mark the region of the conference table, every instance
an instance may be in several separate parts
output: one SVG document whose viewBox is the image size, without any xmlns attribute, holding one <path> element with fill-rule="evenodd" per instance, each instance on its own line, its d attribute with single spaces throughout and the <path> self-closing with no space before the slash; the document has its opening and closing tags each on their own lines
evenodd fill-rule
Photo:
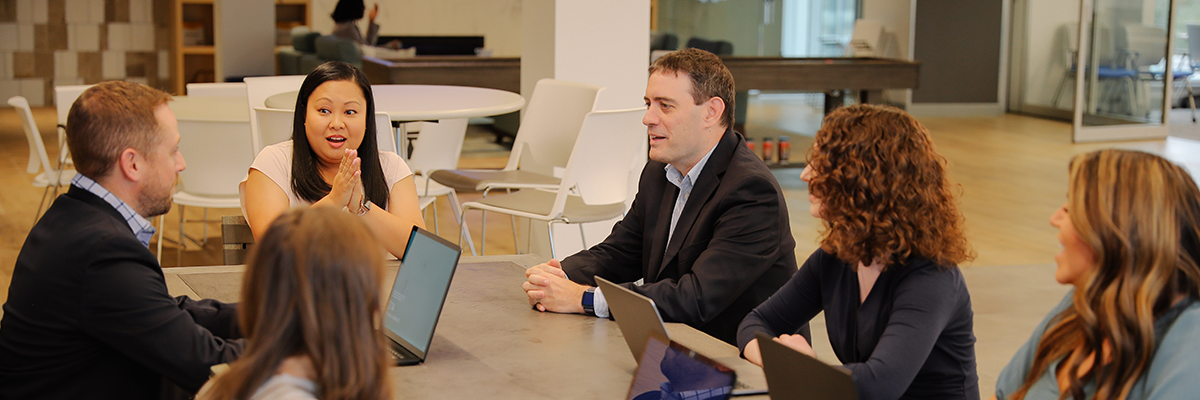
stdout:
<svg viewBox="0 0 1200 400">
<path fill-rule="evenodd" d="M 389 374 L 393 387 L 393 397 L 399 399 L 564 399 L 569 398 L 624 399 L 637 365 L 614 321 L 582 315 L 537 312 L 530 307 L 521 286 L 526 268 L 546 260 L 535 255 L 497 256 L 463 257 L 456 272 L 425 362 L 418 365 L 391 368 Z M 243 267 L 237 266 L 164 268 L 168 288 L 171 294 L 233 302 L 238 300 Z M 667 323 L 671 339 L 711 358 L 738 357 L 737 348 L 683 324 Z M 398 261 L 391 261 L 387 269 L 385 287 L 390 286 L 398 268 Z M 765 395 L 738 398 L 765 399 Z"/>
<path fill-rule="evenodd" d="M 479 87 L 439 85 L 400 85 L 382 84 L 371 86 L 376 112 L 385 112 L 393 122 L 400 122 L 397 131 L 397 143 L 401 156 L 407 159 L 407 131 L 402 122 L 433 121 L 448 119 L 484 117 L 519 111 L 526 103 L 521 95 L 508 91 Z M 265 101 L 265 107 L 270 108 L 294 110 L 298 91 L 290 91 L 269 96 Z"/>
</svg>

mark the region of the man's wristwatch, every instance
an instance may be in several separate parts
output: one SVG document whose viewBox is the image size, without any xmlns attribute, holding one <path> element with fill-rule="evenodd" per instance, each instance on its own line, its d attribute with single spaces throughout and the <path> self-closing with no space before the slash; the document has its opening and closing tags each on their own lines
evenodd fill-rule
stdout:
<svg viewBox="0 0 1200 400">
<path fill-rule="evenodd" d="M 586 315 L 595 316 L 594 303 L 594 296 L 596 288 L 594 287 L 590 287 L 585 290 L 582 299 L 582 306 Z"/>
</svg>

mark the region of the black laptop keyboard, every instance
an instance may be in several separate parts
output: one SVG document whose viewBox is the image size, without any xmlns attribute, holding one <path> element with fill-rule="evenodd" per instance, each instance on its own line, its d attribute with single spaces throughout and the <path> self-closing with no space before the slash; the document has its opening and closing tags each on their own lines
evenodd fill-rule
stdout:
<svg viewBox="0 0 1200 400">
<path fill-rule="evenodd" d="M 391 355 L 393 360 L 396 361 L 404 360 L 409 359 L 409 357 L 403 353 L 397 351 L 393 348 L 388 348 L 388 350 Z"/>
</svg>

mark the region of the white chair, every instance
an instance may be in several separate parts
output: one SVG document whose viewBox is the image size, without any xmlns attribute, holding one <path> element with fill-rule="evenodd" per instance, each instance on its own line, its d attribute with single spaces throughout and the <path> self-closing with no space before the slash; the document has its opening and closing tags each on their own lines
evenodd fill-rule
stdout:
<svg viewBox="0 0 1200 400">
<path fill-rule="evenodd" d="M 294 120 L 294 110 L 275 109 L 260 107 L 253 107 L 252 118 L 257 125 L 256 129 L 251 134 L 255 136 L 252 140 L 253 146 L 253 151 L 256 155 L 261 151 L 263 147 L 281 142 L 286 140 L 290 140 L 292 132 Z"/>
<path fill-rule="evenodd" d="M 187 96 L 196 97 L 244 97 L 248 95 L 245 82 L 224 82 L 222 83 L 190 83 L 186 84 L 186 90 Z"/>
<path fill-rule="evenodd" d="M 265 107 L 265 100 L 272 95 L 285 92 L 299 90 L 306 76 L 304 75 L 288 75 L 286 76 L 248 77 L 244 79 L 248 104 L 250 109 L 251 119 L 250 123 L 252 136 L 257 137 L 258 135 L 257 131 L 258 127 L 253 109 L 257 107 Z M 266 145 L 257 142 L 252 144 L 254 149 L 260 149 Z"/>
<path fill-rule="evenodd" d="M 638 142 L 645 140 L 645 128 L 641 122 L 645 112 L 644 107 L 626 110 L 598 111 L 587 114 L 572 150 L 561 182 L 554 192 L 541 189 L 524 189 L 513 193 L 485 198 L 463 204 L 464 213 L 470 209 L 493 211 L 547 222 L 548 229 L 552 229 L 554 223 L 579 224 L 581 239 L 586 249 L 587 242 L 582 223 L 608 220 L 623 215 L 626 209 L 629 175 L 628 170 L 642 147 Z M 552 257 L 557 258 L 551 230 L 550 235 Z"/>
<path fill-rule="evenodd" d="M 380 151 L 387 151 L 397 153 L 397 145 L 395 136 L 391 124 L 390 117 L 385 112 L 376 112 L 375 118 L 378 147 Z"/>
<path fill-rule="evenodd" d="M 60 187 L 69 185 L 76 172 L 74 169 L 67 169 L 60 163 L 57 169 L 52 167 L 39 130 L 34 119 L 27 99 L 21 96 L 15 96 L 8 99 L 7 103 L 15 108 L 24 130 L 29 144 L 30 156 L 26 171 L 31 174 L 37 174 L 32 181 L 34 187 L 45 188 L 42 199 L 39 203 L 39 207 L 35 215 L 35 221 L 39 217 L 48 195 L 53 191 L 52 199 L 56 196 Z M 65 147 L 61 147 L 60 153 L 65 152 Z"/>
<path fill-rule="evenodd" d="M 436 197 L 447 196 L 456 220 L 461 212 L 461 206 L 454 189 L 432 181 L 428 177 L 433 171 L 456 168 L 460 157 L 468 121 L 467 119 L 449 119 L 423 125 L 424 133 L 414 141 L 414 149 L 407 164 L 414 173 L 414 180 L 419 198 L 420 209 L 424 210 L 432 203 L 434 233 L 439 233 Z M 472 255 L 476 255 L 473 243 L 468 243 Z M 457 221 L 461 227 L 465 227 L 461 220 Z M 461 234 L 466 234 L 464 229 L 460 228 Z"/>
<path fill-rule="evenodd" d="M 187 162 L 187 168 L 181 172 L 179 189 L 174 195 L 174 201 L 179 207 L 179 243 L 180 255 L 186 244 L 186 237 L 184 233 L 184 223 L 188 222 L 184 217 L 185 206 L 204 207 L 205 211 L 204 237 L 200 240 L 192 239 L 195 243 L 203 245 L 207 237 L 207 208 L 240 208 L 239 184 L 253 160 L 250 143 L 249 124 L 244 122 L 191 121 L 182 120 L 178 122 L 181 141 L 178 149 Z M 161 257 L 161 239 L 157 250 Z"/>
<path fill-rule="evenodd" d="M 65 131 L 67 118 L 70 108 L 78 97 L 87 89 L 95 85 L 68 85 L 64 86 L 55 86 L 55 97 L 57 116 L 59 146 L 60 150 L 58 160 L 61 165 L 72 165 L 73 163 L 69 155 L 69 150 L 65 143 Z"/>
<path fill-rule="evenodd" d="M 560 179 L 553 177 L 554 169 L 565 167 L 584 118 L 594 107 L 597 98 L 603 87 L 581 83 L 549 79 L 538 80 L 524 114 L 506 167 L 501 170 L 441 170 L 431 173 L 430 178 L 457 191 L 477 192 L 482 191 L 485 198 L 492 189 L 507 189 L 536 188 L 553 189 L 559 187 Z M 481 236 L 481 255 L 486 237 L 486 218 Z M 515 219 L 513 220 L 514 243 L 517 237 Z"/>
<path fill-rule="evenodd" d="M 859 19 L 854 22 L 851 40 L 847 45 L 845 49 L 845 55 L 851 57 L 884 57 L 885 55 L 883 46 L 886 39 L 884 26 L 880 21 L 865 19 Z"/>
</svg>

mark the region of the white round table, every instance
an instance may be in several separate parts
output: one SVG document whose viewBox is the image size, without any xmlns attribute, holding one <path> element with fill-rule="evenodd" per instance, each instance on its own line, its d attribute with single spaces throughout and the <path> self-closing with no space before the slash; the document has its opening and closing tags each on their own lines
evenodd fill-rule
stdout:
<svg viewBox="0 0 1200 400">
<path fill-rule="evenodd" d="M 393 122 L 431 121 L 447 119 L 483 117 L 504 114 L 520 110 L 525 104 L 524 98 L 516 93 L 495 89 L 474 87 L 439 85 L 372 85 L 376 111 L 387 113 Z M 291 110 L 295 107 L 298 90 L 272 95 L 265 100 L 265 107 Z M 397 144 L 408 143 L 404 124 L 397 129 Z M 407 146 L 399 145 L 401 156 L 407 158 Z"/>
</svg>

